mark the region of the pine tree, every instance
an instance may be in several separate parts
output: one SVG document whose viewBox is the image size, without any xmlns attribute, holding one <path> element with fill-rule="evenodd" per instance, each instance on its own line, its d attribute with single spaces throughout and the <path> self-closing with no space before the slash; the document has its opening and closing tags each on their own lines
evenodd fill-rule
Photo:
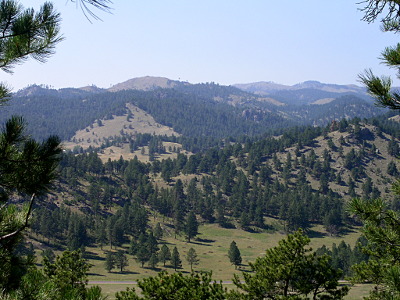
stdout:
<svg viewBox="0 0 400 300">
<path fill-rule="evenodd" d="M 116 300 L 157 299 L 171 300 L 182 299 L 204 299 L 223 300 L 228 299 L 228 292 L 223 286 L 221 282 L 218 283 L 212 279 L 211 274 L 207 272 L 193 273 L 187 276 L 183 275 L 181 272 L 170 274 L 166 272 L 160 272 L 154 277 L 148 277 L 138 281 L 138 285 L 141 290 L 142 298 L 138 296 L 133 288 L 125 291 L 118 292 L 116 295 Z"/>
<path fill-rule="evenodd" d="M 364 225 L 362 230 L 365 237 L 368 241 L 363 249 L 364 252 L 369 255 L 369 261 L 353 266 L 355 273 L 353 281 L 358 282 L 368 281 L 375 284 L 375 288 L 371 291 L 369 299 L 398 299 L 400 296 L 400 265 L 399 259 L 400 247 L 398 243 L 400 239 L 399 227 L 400 221 L 399 213 L 393 210 L 388 209 L 387 204 L 381 199 L 375 199 L 365 200 L 354 198 L 350 204 L 350 211 L 363 221 Z M 395 191 L 397 195 L 399 191 L 397 182 L 397 191 L 395 186 Z"/>
<path fill-rule="evenodd" d="M 379 18 L 382 23 L 382 30 L 397 33 L 400 31 L 400 11 L 399 2 L 392 0 L 387 1 L 379 0 L 367 0 L 360 3 L 366 3 L 366 6 L 362 10 L 365 14 L 363 20 L 368 22 L 372 22 Z M 376 104 L 382 107 L 386 107 L 397 110 L 400 109 L 400 94 L 396 91 L 392 91 L 391 87 L 392 83 L 391 78 L 386 76 L 378 77 L 373 74 L 372 70 L 366 70 L 364 73 L 359 75 L 360 79 L 367 88 L 369 94 L 376 99 Z M 381 54 L 381 59 L 383 63 L 392 68 L 399 70 L 400 64 L 398 59 L 400 51 L 400 47 L 399 44 L 393 47 L 386 47 Z M 380 18 L 380 15 L 386 13 L 386 16 Z"/>
<path fill-rule="evenodd" d="M 239 276 L 235 275 L 233 282 L 237 286 L 246 292 L 248 299 L 302 299 L 307 296 L 313 299 L 342 299 L 348 293 L 348 287 L 339 287 L 340 272 L 330 266 L 329 257 L 325 255 L 316 257 L 316 253 L 311 253 L 311 249 L 305 248 L 311 240 L 300 231 L 298 231 L 293 234 L 288 235 L 287 239 L 281 240 L 278 246 L 266 250 L 265 256 L 257 258 L 255 262 L 249 264 L 253 272 L 243 272 L 243 281 Z"/>
<path fill-rule="evenodd" d="M 137 260 L 141 263 L 141 267 L 143 268 L 144 264 L 145 263 L 150 260 L 151 254 L 150 252 L 149 254 L 147 247 L 142 245 L 139 245 L 139 247 L 136 253 Z"/>
<path fill-rule="evenodd" d="M 390 161 L 387 167 L 387 174 L 388 174 L 392 176 L 398 176 L 399 174 L 396 164 L 392 161 Z"/>
<path fill-rule="evenodd" d="M 228 255 L 230 261 L 234 266 L 235 264 L 235 269 L 241 264 L 242 260 L 241 254 L 239 250 L 235 241 L 232 241 L 229 248 Z"/>
<path fill-rule="evenodd" d="M 189 243 L 190 243 L 191 238 L 194 238 L 197 234 L 198 236 L 198 225 L 199 227 L 195 214 L 192 212 L 190 212 L 187 217 L 186 220 L 184 230 L 186 237 Z"/>
<path fill-rule="evenodd" d="M 55 258 L 56 256 L 53 250 L 49 248 L 48 248 L 44 250 L 43 249 L 41 254 L 44 260 L 44 257 L 48 262 L 53 263 L 54 263 Z"/>
<path fill-rule="evenodd" d="M 163 244 L 160 251 L 159 256 L 159 260 L 164 263 L 163 264 L 165 267 L 167 260 L 168 262 L 171 258 L 171 254 L 170 250 L 167 245 Z"/>
<path fill-rule="evenodd" d="M 186 259 L 188 263 L 189 263 L 191 268 L 191 272 L 193 272 L 193 265 L 197 265 L 199 263 L 199 259 L 198 259 L 196 251 L 192 248 L 190 248 L 187 254 Z"/>
<path fill-rule="evenodd" d="M 127 257 L 123 250 L 119 250 L 115 255 L 115 266 L 120 269 L 121 274 L 122 273 L 124 268 L 129 265 Z"/>
<path fill-rule="evenodd" d="M 21 263 L 21 258 L 15 255 L 15 249 L 22 238 L 23 232 L 29 225 L 33 206 L 37 196 L 46 193 L 56 175 L 56 170 L 62 150 L 59 137 L 51 136 L 39 143 L 26 134 L 26 121 L 21 117 L 14 116 L 5 122 L 0 133 L 0 259 L 2 266 L 0 277 L 0 290 L 8 291 L 12 287 L 18 287 L 22 276 L 28 267 L 33 268 L 32 264 Z M 63 39 L 60 33 L 61 16 L 54 9 L 52 3 L 46 1 L 37 12 L 30 8 L 26 9 L 16 0 L 0 1 L 0 69 L 11 74 L 13 67 L 31 58 L 43 62 L 54 53 L 55 46 Z M 0 106 L 9 100 L 12 92 L 5 83 L 0 83 Z M 17 206 L 8 199 L 10 195 L 16 195 L 21 194 L 28 204 Z M 107 9 L 106 0 L 79 0 L 83 4 L 88 4 Z"/>
<path fill-rule="evenodd" d="M 149 236 L 147 238 L 146 243 L 146 247 L 147 249 L 150 254 L 156 253 L 159 249 L 158 247 L 158 243 L 152 232 L 150 232 Z"/>
<path fill-rule="evenodd" d="M 172 250 L 171 260 L 171 264 L 175 271 L 179 268 L 183 267 L 182 266 L 182 262 L 180 258 L 180 255 L 178 251 L 177 247 L 174 247 L 173 252 Z"/>
<path fill-rule="evenodd" d="M 44 263 L 44 272 L 47 278 L 54 283 L 57 288 L 57 292 L 60 296 L 67 294 L 73 290 L 77 291 L 77 296 L 83 297 L 85 293 L 85 286 L 87 283 L 87 273 L 90 267 L 86 261 L 82 256 L 81 251 L 64 251 L 61 256 L 58 256 L 53 264 L 45 260 Z M 62 299 L 61 297 L 57 299 Z"/>
<path fill-rule="evenodd" d="M 162 238 L 163 236 L 163 231 L 159 222 L 158 222 L 155 227 L 153 231 L 154 237 L 158 240 Z"/>
<path fill-rule="evenodd" d="M 96 244 L 97 242 L 100 246 L 100 249 L 103 250 L 103 245 L 105 245 L 107 241 L 106 229 L 106 225 L 104 221 L 98 220 L 97 220 L 95 224 L 95 233 Z"/>
<path fill-rule="evenodd" d="M 155 269 L 158 263 L 159 262 L 158 257 L 156 253 L 153 253 L 150 258 L 148 262 L 148 264 L 151 269 Z"/>
<path fill-rule="evenodd" d="M 115 257 L 115 256 L 113 252 L 109 251 L 107 251 L 105 261 L 105 270 L 106 268 L 107 272 L 111 272 L 112 269 L 115 268 L 115 262 L 116 264 Z"/>
</svg>

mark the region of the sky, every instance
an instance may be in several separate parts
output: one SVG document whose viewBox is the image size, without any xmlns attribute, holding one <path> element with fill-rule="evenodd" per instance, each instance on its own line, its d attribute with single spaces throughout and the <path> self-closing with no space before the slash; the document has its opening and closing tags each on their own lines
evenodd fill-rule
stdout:
<svg viewBox="0 0 400 300">
<path fill-rule="evenodd" d="M 395 34 L 381 32 L 379 22 L 369 24 L 363 21 L 360 0 L 200 0 L 113 0 L 111 14 L 92 9 L 102 20 L 89 22 L 76 3 L 66 0 L 53 0 L 54 5 L 62 17 L 61 31 L 65 39 L 57 45 L 55 54 L 44 64 L 31 59 L 15 67 L 12 75 L 1 72 L 0 81 L 6 82 L 15 91 L 32 84 L 44 84 L 55 88 L 80 87 L 91 85 L 106 88 L 132 78 L 146 76 L 159 76 L 192 83 L 214 82 L 224 85 L 265 81 L 291 85 L 309 80 L 339 84 L 358 84 L 358 74 L 369 67 L 378 75 L 391 75 L 395 80 L 395 71 L 383 65 L 378 58 L 385 47 L 397 45 L 398 38 Z M 38 9 L 43 2 L 38 0 L 22 0 L 23 7 Z"/>
</svg>

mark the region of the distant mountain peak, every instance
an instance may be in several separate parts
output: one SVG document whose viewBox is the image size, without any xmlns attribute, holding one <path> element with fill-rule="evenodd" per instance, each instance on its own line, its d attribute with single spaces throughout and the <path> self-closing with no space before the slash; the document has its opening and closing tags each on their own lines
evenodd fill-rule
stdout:
<svg viewBox="0 0 400 300">
<path fill-rule="evenodd" d="M 334 84 L 322 83 L 316 80 L 310 80 L 290 86 L 288 85 L 278 84 L 274 83 L 270 81 L 268 82 L 256 82 L 244 84 L 238 84 L 232 85 L 245 91 L 251 92 L 256 94 L 265 96 L 268 95 L 272 95 L 279 91 L 292 91 L 296 90 L 309 89 L 335 93 L 356 93 L 365 94 L 365 89 L 354 84 L 344 85 Z"/>
<path fill-rule="evenodd" d="M 123 82 L 115 85 L 108 89 L 109 91 L 113 92 L 123 90 L 137 90 L 150 91 L 159 88 L 173 88 L 178 85 L 189 84 L 179 81 L 171 80 L 164 77 L 145 76 L 143 77 L 133 78 Z"/>
<path fill-rule="evenodd" d="M 97 87 L 96 85 L 91 85 L 87 86 L 79 88 L 79 89 L 87 92 L 96 93 L 103 92 L 105 89 Z"/>
</svg>

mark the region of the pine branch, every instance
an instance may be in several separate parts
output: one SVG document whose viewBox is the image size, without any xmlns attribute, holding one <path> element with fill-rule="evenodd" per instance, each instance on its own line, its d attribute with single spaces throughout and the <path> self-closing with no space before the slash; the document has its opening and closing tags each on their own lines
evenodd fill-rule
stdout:
<svg viewBox="0 0 400 300">
<path fill-rule="evenodd" d="M 2 241 L 12 237 L 23 231 L 27 226 L 28 228 L 28 222 L 31 214 L 34 201 L 35 197 L 35 194 L 32 194 L 29 205 L 27 214 L 26 215 L 24 224 L 19 228 L 13 232 L 10 233 L 2 236 L 0 236 L 0 241 Z"/>
<path fill-rule="evenodd" d="M 367 88 L 368 92 L 376 101 L 376 105 L 380 107 L 386 107 L 391 109 L 396 110 L 400 109 L 400 96 L 397 92 L 391 93 L 391 88 L 392 82 L 390 78 L 385 76 L 380 77 L 380 78 L 374 75 L 371 70 L 365 70 L 364 73 L 359 75 L 359 79 Z"/>
<path fill-rule="evenodd" d="M 91 17 L 92 18 L 96 20 L 100 20 L 102 19 L 89 8 L 89 5 L 95 7 L 95 8 L 105 12 L 110 13 L 111 11 L 111 6 L 108 5 L 113 3 L 109 0 L 71 0 L 71 2 L 78 4 L 86 18 L 90 21 Z"/>
<path fill-rule="evenodd" d="M 362 20 L 370 23 L 374 22 L 382 13 L 387 13 L 382 19 L 383 24 L 389 24 L 394 21 L 399 23 L 400 19 L 400 5 L 399 1 L 395 0 L 387 0 L 383 1 L 371 0 L 365 0 L 356 4 L 366 4 L 360 11 L 364 12 L 364 16 Z"/>
</svg>

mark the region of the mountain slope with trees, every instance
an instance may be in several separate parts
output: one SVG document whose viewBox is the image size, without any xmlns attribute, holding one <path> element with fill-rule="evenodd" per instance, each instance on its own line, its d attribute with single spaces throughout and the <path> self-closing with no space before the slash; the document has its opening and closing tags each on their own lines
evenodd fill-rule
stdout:
<svg viewBox="0 0 400 300">
<path fill-rule="evenodd" d="M 350 119 L 354 117 L 367 118 L 383 114 L 385 110 L 374 106 L 370 100 L 360 93 L 353 93 L 332 92 L 313 88 L 281 91 L 270 98 L 258 96 L 231 86 L 222 86 L 214 83 L 194 84 L 176 82 L 167 89 L 164 84 L 143 90 L 130 88 L 112 92 L 96 88 L 68 89 L 54 90 L 44 86 L 31 86 L 16 93 L 6 108 L 0 111 L 0 120 L 5 120 L 9 114 L 24 115 L 30 126 L 34 137 L 42 139 L 49 133 L 57 135 L 63 140 L 68 141 L 78 132 L 97 122 L 111 119 L 115 116 L 130 115 L 125 106 L 129 103 L 150 114 L 160 125 L 172 127 L 174 131 L 186 137 L 199 138 L 205 137 L 222 138 L 259 135 L 298 125 L 313 125 L 324 126 L 333 120 Z M 145 78 L 139 80 L 143 86 L 147 86 Z M 153 77 L 148 77 L 149 84 L 154 83 Z"/>
</svg>

